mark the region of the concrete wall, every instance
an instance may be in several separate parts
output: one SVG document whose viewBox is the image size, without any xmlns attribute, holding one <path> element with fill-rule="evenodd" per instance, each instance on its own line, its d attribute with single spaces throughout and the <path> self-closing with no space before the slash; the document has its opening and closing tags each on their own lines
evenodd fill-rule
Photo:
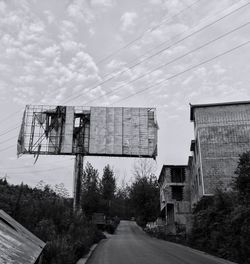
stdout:
<svg viewBox="0 0 250 264">
<path fill-rule="evenodd" d="M 248 104 L 239 105 L 202 107 L 196 108 L 194 110 L 195 133 L 199 155 L 201 159 L 201 167 L 197 161 L 194 170 L 195 171 L 200 166 L 204 194 L 213 194 L 218 187 L 226 190 L 230 188 L 230 184 L 234 176 L 234 172 L 237 166 L 239 155 L 246 151 L 250 151 L 250 105 Z M 194 181 L 195 173 L 192 176 L 192 182 Z"/>
<path fill-rule="evenodd" d="M 160 184 L 160 194 L 161 210 L 165 209 L 165 214 L 166 222 L 168 227 L 168 231 L 175 233 L 176 231 L 176 226 L 181 226 L 188 230 L 190 229 L 191 204 L 190 203 L 190 172 L 188 166 L 163 166 L 160 178 L 161 179 Z M 171 168 L 177 168 L 181 167 L 185 169 L 185 181 L 182 183 L 171 182 Z M 178 201 L 172 198 L 172 186 L 183 186 L 183 201 Z"/>
</svg>

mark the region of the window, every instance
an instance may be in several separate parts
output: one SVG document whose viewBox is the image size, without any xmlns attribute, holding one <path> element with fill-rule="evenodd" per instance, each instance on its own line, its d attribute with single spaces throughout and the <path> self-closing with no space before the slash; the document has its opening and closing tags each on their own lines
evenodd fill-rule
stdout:
<svg viewBox="0 0 250 264">
<path fill-rule="evenodd" d="M 183 199 L 183 186 L 172 186 L 172 199 L 178 201 L 182 201 Z"/>
<path fill-rule="evenodd" d="M 185 168 L 171 168 L 171 182 L 180 183 L 185 182 L 185 176 L 186 172 Z"/>
<path fill-rule="evenodd" d="M 74 122 L 75 120 L 74 124 L 74 127 L 80 127 L 80 117 L 76 117 L 78 118 L 75 118 Z"/>
</svg>

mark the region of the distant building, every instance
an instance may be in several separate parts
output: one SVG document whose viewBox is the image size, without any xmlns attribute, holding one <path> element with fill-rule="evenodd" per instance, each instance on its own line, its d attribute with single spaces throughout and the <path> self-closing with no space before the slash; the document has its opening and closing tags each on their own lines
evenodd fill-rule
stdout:
<svg viewBox="0 0 250 264">
<path fill-rule="evenodd" d="M 164 165 L 162 168 L 159 179 L 160 193 L 160 197 L 161 217 L 166 223 L 168 232 L 174 233 L 179 232 L 185 232 L 189 230 L 190 224 L 191 209 L 190 200 L 190 187 L 189 170 L 188 166 L 184 165 L 177 166 L 175 165 Z"/>
<path fill-rule="evenodd" d="M 224 190 L 229 190 L 239 158 L 239 155 L 250 150 L 250 101 L 245 102 L 235 102 L 211 104 L 190 105 L 190 119 L 194 124 L 194 130 L 195 140 L 192 140 L 191 144 L 192 158 L 189 159 L 189 163 L 191 174 L 190 180 L 191 194 L 191 204 L 194 205 L 201 197 L 206 196 L 213 195 L 218 187 Z"/>
<path fill-rule="evenodd" d="M 2 264 L 6 263 L 25 264 L 40 264 L 41 260 L 40 256 L 45 245 L 45 243 L 39 239 L 34 235 L 17 222 L 2 210 L 0 210 L 0 263 Z"/>
<path fill-rule="evenodd" d="M 234 102 L 211 104 L 204 104 L 190 105 L 190 119 L 194 124 L 194 133 L 195 139 L 191 141 L 190 150 L 193 155 L 189 157 L 187 166 L 182 166 L 164 165 L 159 177 L 160 193 L 161 216 L 166 222 L 168 232 L 176 232 L 176 226 L 184 226 L 188 232 L 190 225 L 190 216 L 191 210 L 194 206 L 202 197 L 214 195 L 217 189 L 230 190 L 233 177 L 234 177 L 239 157 L 243 152 L 250 151 L 250 101 L 244 102 Z"/>
</svg>

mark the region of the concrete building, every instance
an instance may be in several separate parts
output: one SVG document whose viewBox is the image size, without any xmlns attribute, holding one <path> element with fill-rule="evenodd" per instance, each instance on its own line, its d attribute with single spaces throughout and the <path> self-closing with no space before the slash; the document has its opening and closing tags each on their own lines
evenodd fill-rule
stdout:
<svg viewBox="0 0 250 264">
<path fill-rule="evenodd" d="M 229 190 L 239 158 L 239 155 L 250 150 L 250 101 L 245 102 L 235 102 L 211 104 L 190 105 L 190 119 L 194 124 L 194 132 L 195 140 L 192 140 L 190 149 L 193 154 L 189 161 L 190 171 L 191 175 L 190 179 L 191 197 L 191 204 L 194 205 L 201 197 L 206 196 L 213 195 L 218 187 L 224 190 Z"/>
<path fill-rule="evenodd" d="M 174 165 L 164 165 L 161 171 L 159 179 L 160 193 L 160 197 L 161 217 L 165 222 L 167 227 L 167 231 L 171 233 L 188 232 L 190 225 L 191 208 L 190 201 L 190 188 L 189 169 L 187 165 L 182 165 L 178 166 Z"/>
<path fill-rule="evenodd" d="M 182 166 L 164 165 L 159 177 L 160 193 L 161 216 L 166 222 L 167 230 L 171 232 L 176 232 L 176 225 L 186 227 L 187 232 L 191 226 L 190 219 L 191 210 L 194 206 L 202 197 L 214 195 L 217 189 L 221 189 L 225 191 L 230 190 L 232 181 L 240 156 L 243 152 L 250 151 L 250 101 L 244 101 L 242 102 L 233 102 L 210 104 L 204 104 L 190 105 L 190 119 L 194 124 L 194 135 L 195 139 L 191 141 L 190 150 L 193 155 L 189 157 L 187 166 Z"/>
</svg>

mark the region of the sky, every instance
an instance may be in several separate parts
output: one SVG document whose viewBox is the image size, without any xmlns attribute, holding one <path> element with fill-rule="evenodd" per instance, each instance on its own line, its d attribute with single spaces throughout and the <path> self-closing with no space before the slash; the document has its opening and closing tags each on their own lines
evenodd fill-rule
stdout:
<svg viewBox="0 0 250 264">
<path fill-rule="evenodd" d="M 34 187 L 41 180 L 53 186 L 62 182 L 72 193 L 74 156 L 40 156 L 35 166 L 33 156 L 27 154 L 17 159 L 16 144 L 25 104 L 102 106 L 157 107 L 158 135 L 158 156 L 155 163 L 157 177 L 163 164 L 186 164 L 190 153 L 190 142 L 193 137 L 193 125 L 190 121 L 189 113 L 190 109 L 189 103 L 194 104 L 250 100 L 250 49 L 249 44 L 250 28 L 249 24 L 250 8 L 248 1 L 216 0 L 61 0 L 0 0 L 0 177 L 7 176 L 9 182 L 15 184 L 24 183 Z M 139 159 L 123 158 L 85 157 L 85 164 L 88 160 L 102 174 L 103 167 L 109 163 L 115 171 L 118 184 L 129 183 L 133 180 L 133 166 Z"/>
</svg>

